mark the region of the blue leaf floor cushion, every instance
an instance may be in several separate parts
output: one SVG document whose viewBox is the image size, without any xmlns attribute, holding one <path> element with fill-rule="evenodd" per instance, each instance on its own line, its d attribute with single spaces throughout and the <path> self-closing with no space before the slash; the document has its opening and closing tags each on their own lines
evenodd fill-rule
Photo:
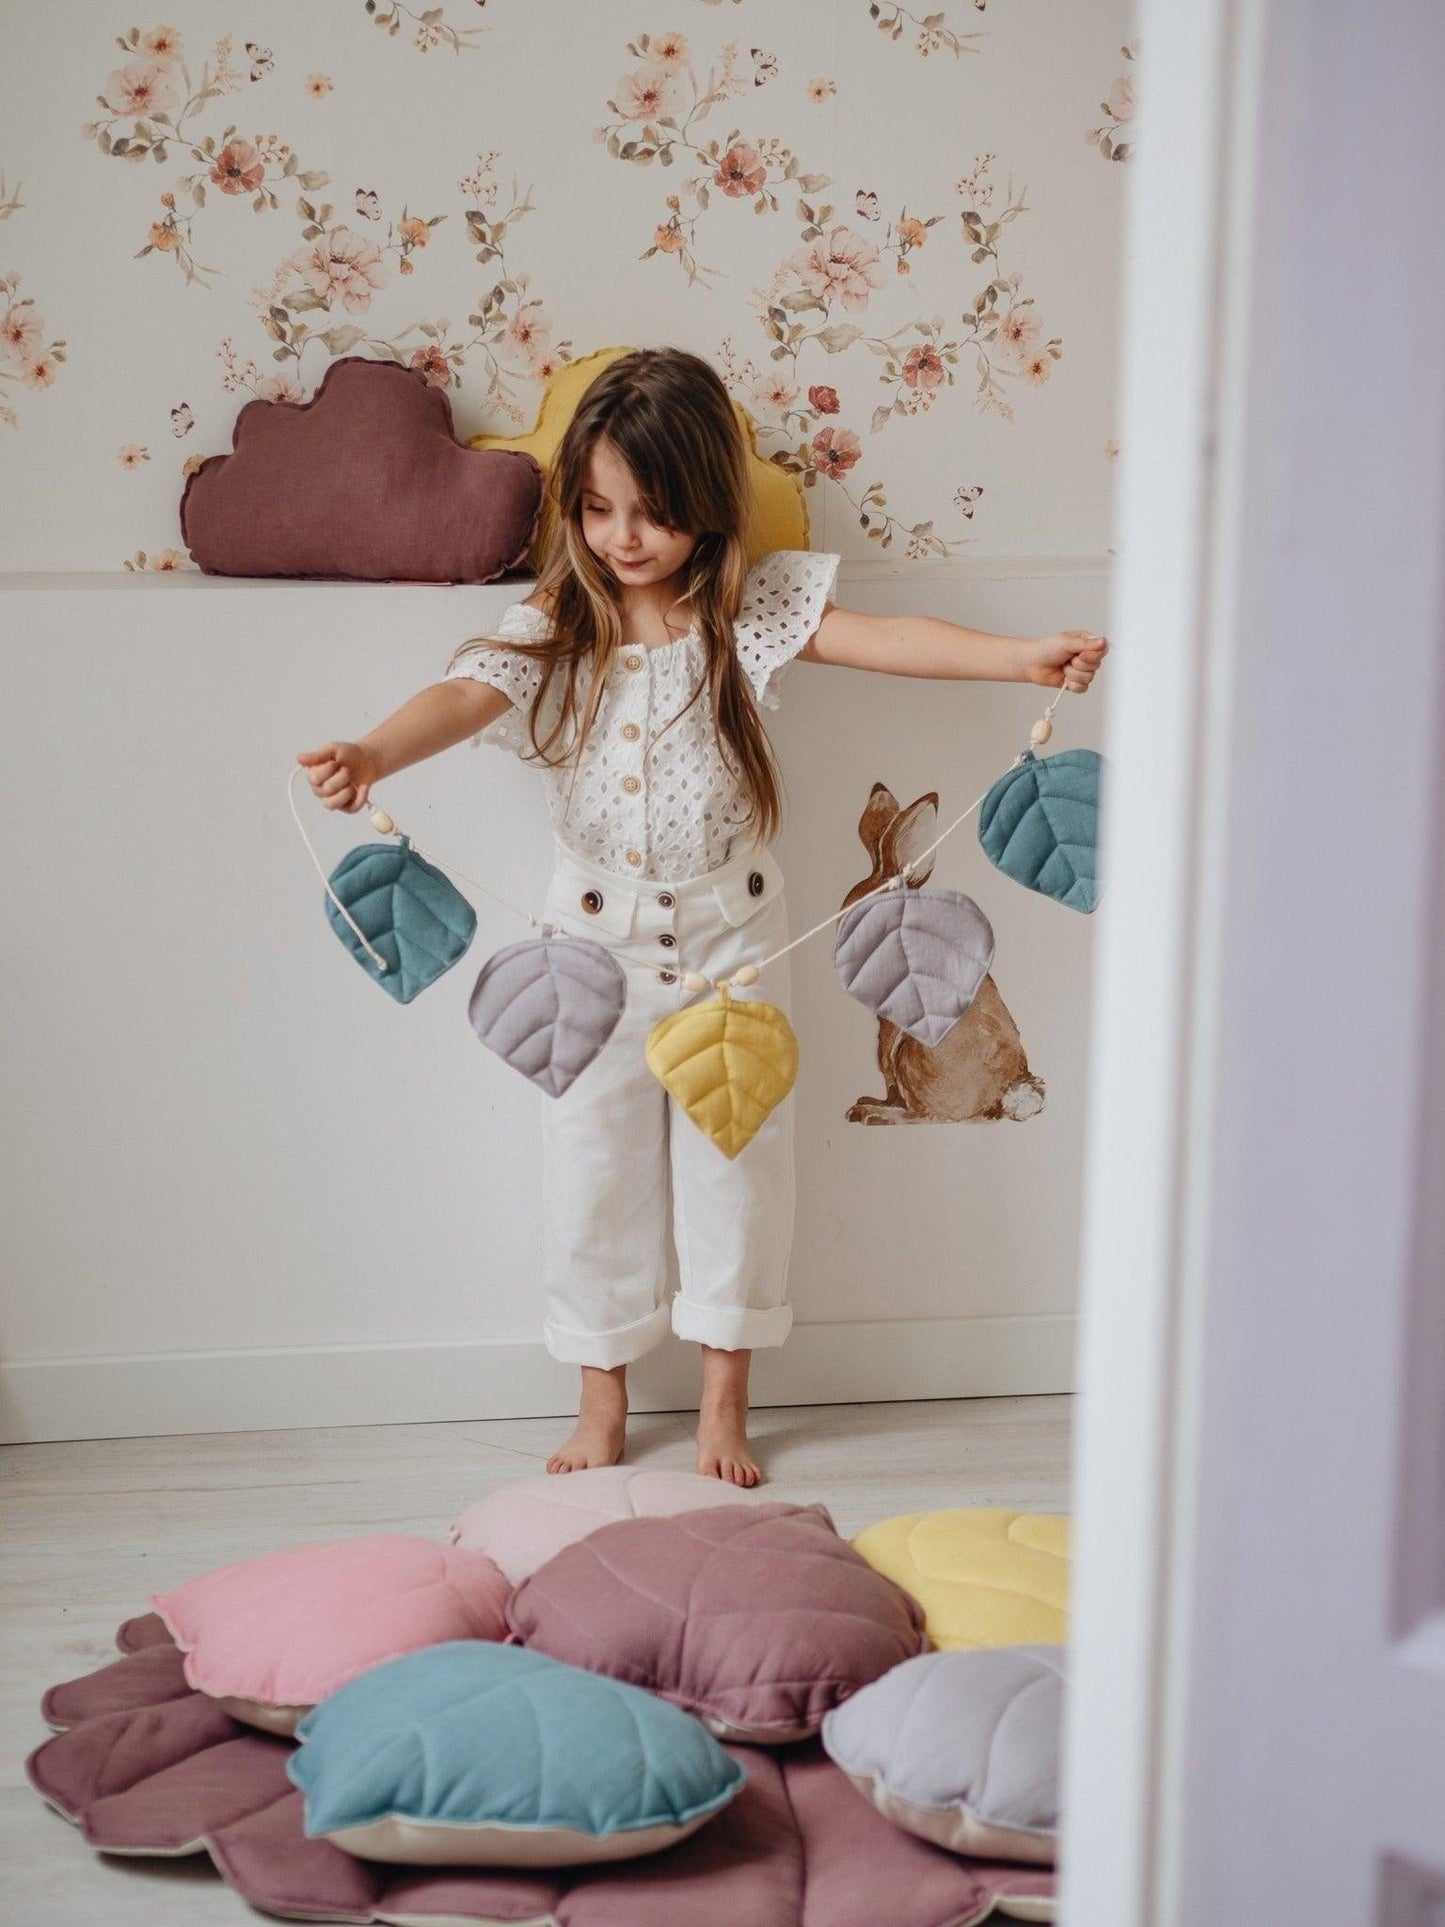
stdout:
<svg viewBox="0 0 1445 1927">
<path fill-rule="evenodd" d="M 441 871 L 418 854 L 404 835 L 398 843 L 373 843 L 356 846 L 342 858 L 329 878 L 330 886 L 371 945 L 386 961 L 387 969 L 381 972 L 329 897 L 325 899 L 326 913 L 337 935 L 365 971 L 399 1003 L 408 1003 L 463 956 L 475 934 L 476 920 L 471 904 Z"/>
<path fill-rule="evenodd" d="M 725 1807 L 744 1784 L 745 1772 L 695 1718 L 647 1692 L 515 1645 L 454 1640 L 381 1665 L 342 1687 L 305 1716 L 296 1730 L 302 1746 L 287 1762 L 288 1775 L 305 1796 L 305 1831 L 362 1858 L 405 1864 L 544 1868 L 628 1859 L 683 1841 Z"/>
<path fill-rule="evenodd" d="M 1094 750 L 1076 749 L 1041 758 L 1031 751 L 992 786 L 980 807 L 979 842 L 992 863 L 1007 876 L 1074 909 L 1090 913 L 1098 902 L 1097 847 L 1103 760 Z"/>
</svg>

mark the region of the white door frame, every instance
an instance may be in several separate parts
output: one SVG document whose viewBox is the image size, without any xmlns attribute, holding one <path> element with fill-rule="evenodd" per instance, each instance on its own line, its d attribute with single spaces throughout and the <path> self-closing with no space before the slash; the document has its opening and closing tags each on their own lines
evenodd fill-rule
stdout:
<svg viewBox="0 0 1445 1927">
<path fill-rule="evenodd" d="M 1076 1528 L 1072 1613 L 1074 1643 L 1066 1749 L 1060 1916 L 1067 1927 L 1164 1927 L 1155 1909 L 1172 1545 L 1181 1533 L 1188 1388 L 1180 1354 L 1190 1131 L 1207 1096 L 1199 1081 L 1212 831 L 1219 827 L 1227 640 L 1211 635 L 1210 608 L 1227 532 L 1210 525 L 1230 422 L 1222 366 L 1245 325 L 1248 295 L 1239 216 L 1229 208 L 1250 186 L 1249 127 L 1259 0 L 1139 0 L 1141 117 L 1132 162 L 1126 244 L 1115 572 L 1110 620 L 1110 748 L 1103 861 L 1107 885 L 1097 938 L 1073 1469 Z"/>
<path fill-rule="evenodd" d="M 1445 343 L 1445 268 L 1436 203 L 1445 164 L 1439 109 L 1445 30 L 1437 0 L 1139 0 L 1142 109 L 1128 228 L 1108 803 L 1090 1095 L 1074 1498 L 1078 1532 L 1061 1866 L 1064 1927 L 1422 1920 L 1445 1892 L 1439 1702 L 1445 1673 L 1438 1416 L 1445 1324 L 1439 1313 L 1442 963 L 1437 953 L 1445 764 Z M 1381 265 L 1396 332 L 1374 379 L 1359 338 Z M 1423 1871 L 1379 1885 L 1393 1850 Z"/>
</svg>

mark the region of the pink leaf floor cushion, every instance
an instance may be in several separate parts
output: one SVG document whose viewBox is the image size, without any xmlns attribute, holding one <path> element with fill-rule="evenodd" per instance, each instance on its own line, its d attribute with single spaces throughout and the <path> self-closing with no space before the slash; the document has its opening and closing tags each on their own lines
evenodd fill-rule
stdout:
<svg viewBox="0 0 1445 1927">
<path fill-rule="evenodd" d="M 420 1648 L 466 1638 L 500 1640 L 506 1637 L 505 1605 L 511 1587 L 499 1569 L 486 1556 L 412 1535 L 378 1534 L 276 1551 L 204 1574 L 150 1600 L 166 1630 L 184 1654 L 185 1681 L 242 1719 L 289 1734 L 301 1712 L 365 1670 Z"/>
<path fill-rule="evenodd" d="M 815 1734 L 829 1709 L 926 1646 L 921 1609 L 905 1591 L 870 1568 L 836 1532 L 824 1507 L 774 1503 L 745 1507 L 734 1505 L 604 1526 L 557 1555 L 517 1589 L 507 1607 L 508 1624 L 527 1646 L 658 1693 L 700 1718 L 719 1738 L 777 1745 Z"/>
<path fill-rule="evenodd" d="M 525 451 L 474 450 L 456 442 L 448 397 L 417 371 L 352 355 L 332 362 L 314 398 L 303 404 L 255 399 L 244 404 L 235 423 L 232 454 L 209 457 L 188 480 L 181 502 L 182 533 L 201 570 L 222 575 L 443 582 L 489 582 L 526 558 L 540 515 L 543 473 Z"/>
<path fill-rule="evenodd" d="M 117 1687 L 117 1673 L 155 1656 L 148 1645 L 115 1666 L 51 1690 L 46 1704 L 65 1707 L 70 1729 L 42 1744 L 27 1762 L 31 1785 L 101 1852 L 167 1855 L 205 1851 L 239 1897 L 267 1914 L 325 1922 L 485 1923 L 493 1927 L 781 1927 L 969 1927 L 995 1916 L 1043 1922 L 1053 1918 L 1052 1871 L 954 1855 L 903 1832 L 875 1812 L 813 1741 L 773 1751 L 730 1745 L 748 1782 L 722 1814 L 686 1841 L 639 1861 L 541 1873 L 409 1868 L 358 1859 L 302 1832 L 302 1797 L 285 1776 L 293 1741 L 244 1729 L 201 1695 L 155 1699 Z"/>
<path fill-rule="evenodd" d="M 633 1517 L 662 1517 L 727 1503 L 746 1504 L 772 1503 L 760 1490 L 720 1485 L 719 1480 L 688 1472 L 617 1465 L 585 1469 L 560 1478 L 551 1475 L 508 1482 L 460 1514 L 449 1532 L 453 1543 L 488 1554 L 516 1586 L 565 1548 L 600 1527 Z"/>
</svg>

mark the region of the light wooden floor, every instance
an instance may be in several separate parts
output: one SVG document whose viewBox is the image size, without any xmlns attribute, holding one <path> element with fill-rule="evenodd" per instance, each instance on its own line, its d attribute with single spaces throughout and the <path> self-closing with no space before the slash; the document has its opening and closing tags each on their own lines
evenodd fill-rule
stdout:
<svg viewBox="0 0 1445 1927">
<path fill-rule="evenodd" d="M 223 1887 L 207 1861 L 101 1860 L 24 1783 L 22 1758 L 47 1735 L 36 1706 L 42 1688 L 113 1658 L 113 1631 L 121 1619 L 146 1609 L 146 1597 L 208 1568 L 287 1544 L 386 1529 L 440 1535 L 458 1509 L 507 1480 L 536 1474 L 568 1428 L 564 1420 L 541 1419 L 92 1442 L 7 1448 L 0 1456 L 0 1656 L 0 1726 L 7 1737 L 0 1769 L 0 1890 L 6 1927 L 237 1927 L 254 1916 Z M 825 1502 L 845 1536 L 896 1513 L 963 1505 L 1001 1505 L 1036 1511 L 1067 1510 L 1069 1398 L 1037 1397 L 764 1410 L 755 1414 L 753 1432 L 777 1498 Z M 628 1462 L 694 1469 L 688 1416 L 658 1413 L 631 1421 Z"/>
</svg>

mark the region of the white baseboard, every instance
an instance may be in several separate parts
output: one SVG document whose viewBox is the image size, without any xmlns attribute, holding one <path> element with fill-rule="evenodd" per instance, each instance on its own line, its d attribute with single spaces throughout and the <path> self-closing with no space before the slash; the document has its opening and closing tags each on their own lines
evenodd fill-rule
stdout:
<svg viewBox="0 0 1445 1927">
<path fill-rule="evenodd" d="M 286 1348 L 61 1358 L 0 1364 L 0 1440 L 4 1443 L 563 1415 L 576 1411 L 577 1369 L 555 1362 L 539 1342 L 428 1344 Z M 798 1323 L 782 1348 L 756 1354 L 752 1376 L 753 1404 L 767 1406 L 1061 1393 L 1072 1390 L 1075 1320 L 1069 1313 L 932 1320 Z M 696 1409 L 697 1348 L 672 1339 L 633 1367 L 628 1379 L 633 1410 L 640 1411 Z"/>
</svg>

